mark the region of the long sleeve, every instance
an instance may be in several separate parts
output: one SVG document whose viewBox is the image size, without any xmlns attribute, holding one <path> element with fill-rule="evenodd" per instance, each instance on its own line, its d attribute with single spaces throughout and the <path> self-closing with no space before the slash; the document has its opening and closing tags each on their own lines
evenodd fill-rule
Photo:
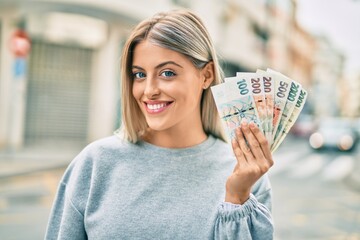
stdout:
<svg viewBox="0 0 360 240">
<path fill-rule="evenodd" d="M 214 231 L 214 239 L 219 240 L 227 239 L 228 240 L 232 239 L 241 240 L 269 240 L 273 239 L 273 235 L 274 229 L 271 214 L 271 186 L 266 174 L 254 187 L 249 199 L 242 205 L 224 202 L 219 205 Z"/>
<path fill-rule="evenodd" d="M 229 203 L 222 203 L 219 207 L 218 212 L 218 216 L 216 222 L 214 234 L 214 239 L 219 240 L 227 239 L 228 240 L 232 239 L 241 240 L 268 240 L 273 239 L 273 223 L 268 209 L 262 204 L 257 201 L 255 197 L 251 193 L 250 199 L 242 205 L 238 205 Z"/>
<path fill-rule="evenodd" d="M 61 239 L 87 239 L 87 233 L 86 235 L 84 216 L 88 199 L 92 177 L 93 162 L 87 150 L 85 149 L 73 160 L 66 170 L 58 188 L 54 201 L 49 219 L 45 238 L 46 240 Z"/>
<path fill-rule="evenodd" d="M 66 185 L 62 182 L 59 187 L 58 191 L 53 207 L 50 217 L 46 234 L 45 239 L 49 240 L 52 239 L 87 239 L 85 230 L 84 226 L 84 222 L 83 215 L 76 209 L 74 205 L 71 201 L 66 194 Z"/>
</svg>

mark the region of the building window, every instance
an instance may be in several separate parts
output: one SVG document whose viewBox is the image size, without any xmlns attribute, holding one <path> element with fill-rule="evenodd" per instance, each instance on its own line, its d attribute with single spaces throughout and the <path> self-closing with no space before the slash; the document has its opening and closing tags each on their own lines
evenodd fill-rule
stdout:
<svg viewBox="0 0 360 240">
<path fill-rule="evenodd" d="M 254 23 L 252 27 L 253 27 L 253 30 L 258 39 L 259 39 L 264 43 L 266 43 L 267 42 L 269 38 L 269 34 L 267 30 L 264 28 L 259 26 L 258 24 Z"/>
<path fill-rule="evenodd" d="M 250 72 L 251 70 L 242 66 L 239 64 L 229 61 L 223 60 L 225 61 L 221 61 L 220 64 L 224 72 L 225 77 L 234 77 L 236 74 L 236 72 Z"/>
</svg>

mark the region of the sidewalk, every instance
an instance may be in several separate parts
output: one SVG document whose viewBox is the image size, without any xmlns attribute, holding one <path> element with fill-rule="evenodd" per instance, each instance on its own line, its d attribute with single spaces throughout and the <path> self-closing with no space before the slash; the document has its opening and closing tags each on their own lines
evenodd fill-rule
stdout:
<svg viewBox="0 0 360 240">
<path fill-rule="evenodd" d="M 11 177 L 16 176 L 22 175 L 59 168 L 66 168 L 72 160 L 81 150 L 83 146 L 67 144 L 68 145 L 52 145 L 31 147 L 27 147 L 16 151 L 6 150 L 0 150 L 0 180 Z"/>
</svg>

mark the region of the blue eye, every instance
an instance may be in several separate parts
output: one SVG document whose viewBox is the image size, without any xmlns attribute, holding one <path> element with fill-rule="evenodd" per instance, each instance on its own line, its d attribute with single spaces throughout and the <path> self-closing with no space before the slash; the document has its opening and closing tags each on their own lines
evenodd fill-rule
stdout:
<svg viewBox="0 0 360 240">
<path fill-rule="evenodd" d="M 164 71 L 161 73 L 161 76 L 168 77 L 172 77 L 177 75 L 172 71 L 168 70 Z"/>
<path fill-rule="evenodd" d="M 134 79 L 138 79 L 145 78 L 146 77 L 145 73 L 141 72 L 135 72 L 134 74 L 133 72 L 133 77 Z"/>
</svg>

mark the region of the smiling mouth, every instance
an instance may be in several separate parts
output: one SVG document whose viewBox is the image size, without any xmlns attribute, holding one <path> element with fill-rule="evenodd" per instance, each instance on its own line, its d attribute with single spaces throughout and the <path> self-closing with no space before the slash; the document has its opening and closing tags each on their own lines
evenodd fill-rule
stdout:
<svg viewBox="0 0 360 240">
<path fill-rule="evenodd" d="M 145 108 L 148 113 L 158 113 L 162 112 L 168 108 L 173 102 L 166 102 L 156 103 L 152 103 L 144 102 Z"/>
</svg>

